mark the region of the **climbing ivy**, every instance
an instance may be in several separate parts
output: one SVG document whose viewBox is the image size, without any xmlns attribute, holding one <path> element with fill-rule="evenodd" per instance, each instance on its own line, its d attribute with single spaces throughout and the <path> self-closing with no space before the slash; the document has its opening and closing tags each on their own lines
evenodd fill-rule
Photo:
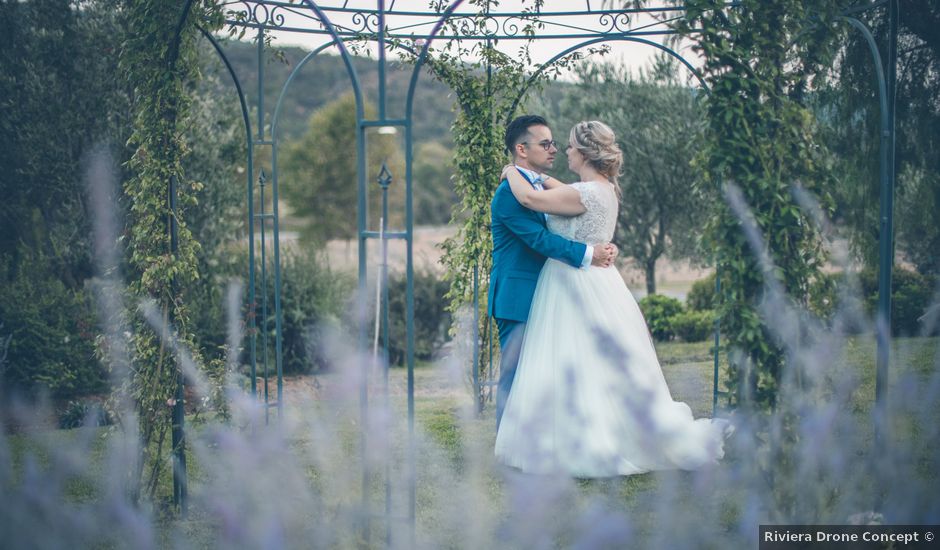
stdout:
<svg viewBox="0 0 940 550">
<path fill-rule="evenodd" d="M 728 370 L 730 404 L 768 411 L 774 408 L 788 360 L 768 325 L 774 321 L 761 314 L 760 305 L 766 303 L 768 283 L 779 285 L 788 300 L 805 306 L 824 257 L 818 233 L 792 193 L 798 185 L 814 194 L 825 208 L 830 205 L 827 188 L 829 161 L 817 137 L 817 125 L 804 100 L 813 87 L 813 79 L 833 58 L 839 34 L 833 31 L 839 5 L 832 0 L 808 3 L 797 0 L 744 0 L 732 8 L 720 0 L 691 0 L 685 3 L 688 17 L 678 26 L 704 60 L 702 70 L 710 87 L 707 105 L 708 128 L 705 144 L 696 162 L 702 176 L 699 184 L 714 193 L 718 187 L 729 197 L 738 197 L 748 210 L 743 216 L 726 203 L 704 228 L 722 279 L 721 312 L 722 334 L 731 352 Z M 756 248 L 741 228 L 752 223 L 763 240 Z"/>
<path fill-rule="evenodd" d="M 181 299 L 180 289 L 198 278 L 196 254 L 199 248 L 185 221 L 185 211 L 195 205 L 195 195 L 202 185 L 187 178 L 181 163 L 188 151 L 183 132 L 190 109 L 193 84 L 198 77 L 198 23 L 214 30 L 222 26 L 222 11 L 215 0 L 197 0 L 190 2 L 153 2 L 149 0 L 125 0 L 124 7 L 126 36 L 121 54 L 121 67 L 131 88 L 134 120 L 129 145 L 133 153 L 126 166 L 131 176 L 124 182 L 123 191 L 129 214 L 125 235 L 130 273 L 128 324 L 130 328 L 132 349 L 131 374 L 118 390 L 135 404 L 141 445 L 141 454 L 137 469 L 133 474 L 132 493 L 135 500 L 145 494 L 153 500 L 161 478 L 167 471 L 169 448 L 166 437 L 171 427 L 178 366 L 172 352 L 144 321 L 137 307 L 147 298 L 155 301 L 165 323 L 171 323 L 180 342 L 195 351 L 187 310 Z M 171 252 L 169 221 L 171 216 L 168 191 L 171 178 L 176 180 L 178 250 L 175 255 Z"/>
</svg>

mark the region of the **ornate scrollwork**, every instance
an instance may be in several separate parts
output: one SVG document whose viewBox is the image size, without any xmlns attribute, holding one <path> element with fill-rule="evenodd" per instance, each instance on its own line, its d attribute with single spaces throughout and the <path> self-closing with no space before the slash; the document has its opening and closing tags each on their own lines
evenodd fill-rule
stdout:
<svg viewBox="0 0 940 550">
<path fill-rule="evenodd" d="M 233 14 L 236 21 L 242 24 L 255 25 L 266 27 L 282 27 L 285 23 L 285 17 L 282 12 L 286 7 L 279 5 L 269 5 L 262 2 L 255 2 L 244 1 L 232 3 L 243 5 L 243 9 L 233 8 L 229 9 L 229 13 Z"/>
<path fill-rule="evenodd" d="M 352 17 L 351 21 L 353 26 L 351 29 L 354 32 L 360 33 L 364 32 L 368 24 L 366 15 L 360 12 L 355 12 Z"/>
<path fill-rule="evenodd" d="M 605 13 L 601 14 L 599 21 L 600 25 L 607 28 L 602 33 L 619 33 L 628 32 L 630 29 L 631 20 L 629 14 L 621 12 L 615 14 Z"/>
<path fill-rule="evenodd" d="M 593 37 L 629 33 L 636 22 L 633 10 L 593 10 L 562 12 L 544 12 L 540 9 L 524 10 L 520 12 L 500 13 L 496 11 L 474 14 L 466 12 L 455 12 L 445 22 L 448 37 L 456 39 L 465 38 L 486 39 L 515 38 L 538 35 L 542 37 L 562 36 L 567 37 Z M 222 0 L 232 26 L 282 28 L 295 32 L 324 33 L 326 24 L 302 2 L 290 3 L 283 0 Z M 339 22 L 334 22 L 334 27 L 344 35 L 376 36 L 380 31 L 381 14 L 373 8 L 349 9 L 327 6 L 321 8 L 324 13 L 336 12 Z M 409 12 L 396 12 L 391 9 L 385 11 L 385 18 L 390 24 L 385 36 L 403 38 L 421 33 L 415 30 L 430 26 L 434 21 L 415 24 L 404 18 Z M 301 18 L 309 20 L 302 26 L 295 23 Z M 441 0 L 440 10 L 449 2 Z M 588 21 L 578 15 L 588 16 Z"/>
<path fill-rule="evenodd" d="M 379 25 L 379 18 L 377 13 L 371 13 L 355 12 L 352 17 L 352 23 L 353 27 L 350 30 L 355 33 L 377 34 Z"/>
<path fill-rule="evenodd" d="M 477 17 L 467 16 L 452 17 L 447 23 L 453 34 L 461 36 L 479 36 L 495 38 L 519 36 L 534 20 L 516 15 L 510 16 L 482 15 Z"/>
<path fill-rule="evenodd" d="M 492 37 L 498 35 L 500 28 L 500 23 L 496 17 L 489 15 L 480 20 L 478 26 L 481 32 L 485 36 Z"/>
<path fill-rule="evenodd" d="M 509 36 L 513 37 L 518 35 L 521 31 L 520 26 L 520 22 L 523 21 L 521 18 L 513 17 L 504 19 L 502 23 L 502 31 L 505 36 Z M 525 26 L 523 23 L 523 29 Z"/>
</svg>

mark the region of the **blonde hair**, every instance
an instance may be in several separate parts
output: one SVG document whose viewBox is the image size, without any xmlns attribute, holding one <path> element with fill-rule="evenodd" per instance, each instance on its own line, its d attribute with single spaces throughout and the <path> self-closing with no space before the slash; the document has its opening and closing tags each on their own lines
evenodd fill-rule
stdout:
<svg viewBox="0 0 940 550">
<path fill-rule="evenodd" d="M 616 141 L 616 137 L 612 129 L 601 121 L 583 121 L 576 124 L 571 130 L 569 138 L 569 144 L 581 153 L 590 166 L 606 177 L 614 184 L 619 198 L 621 190 L 617 182 L 623 162 L 623 154 Z"/>
</svg>

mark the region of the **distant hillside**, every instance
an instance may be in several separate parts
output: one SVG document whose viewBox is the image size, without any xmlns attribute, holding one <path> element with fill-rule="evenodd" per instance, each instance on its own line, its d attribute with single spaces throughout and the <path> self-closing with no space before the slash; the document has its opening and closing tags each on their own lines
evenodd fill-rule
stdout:
<svg viewBox="0 0 940 550">
<path fill-rule="evenodd" d="M 338 55 L 321 53 L 301 69 L 286 96 L 280 120 L 282 136 L 289 138 L 301 134 L 312 112 L 331 100 L 352 90 L 345 66 Z M 453 98 L 449 89 L 426 73 L 419 80 L 414 103 L 415 110 L 414 131 L 416 142 L 431 141 L 442 142 L 449 146 L 451 142 L 450 127 L 454 119 Z M 269 122 L 282 87 L 292 70 L 308 52 L 298 47 L 278 47 L 266 50 L 264 66 L 264 85 L 266 121 Z M 222 47 L 240 80 L 251 106 L 256 105 L 258 67 L 256 46 L 250 42 L 229 41 Z M 405 99 L 411 75 L 411 68 L 390 62 L 387 71 L 387 105 L 389 118 L 404 118 Z M 360 87 L 368 100 L 375 104 L 377 100 L 377 61 L 356 56 L 354 62 L 360 81 Z M 221 82 L 228 85 L 231 80 L 220 62 L 209 67 L 209 72 L 216 71 Z M 271 49 L 276 49 L 281 52 L 286 63 L 275 56 Z"/>
</svg>

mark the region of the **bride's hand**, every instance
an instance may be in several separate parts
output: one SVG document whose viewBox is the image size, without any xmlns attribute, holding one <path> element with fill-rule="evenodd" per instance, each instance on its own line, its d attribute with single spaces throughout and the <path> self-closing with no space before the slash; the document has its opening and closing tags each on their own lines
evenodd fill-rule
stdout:
<svg viewBox="0 0 940 550">
<path fill-rule="evenodd" d="M 500 178 L 503 179 L 507 179 L 508 173 L 516 167 L 512 164 L 506 164 L 502 169 Z"/>
</svg>

